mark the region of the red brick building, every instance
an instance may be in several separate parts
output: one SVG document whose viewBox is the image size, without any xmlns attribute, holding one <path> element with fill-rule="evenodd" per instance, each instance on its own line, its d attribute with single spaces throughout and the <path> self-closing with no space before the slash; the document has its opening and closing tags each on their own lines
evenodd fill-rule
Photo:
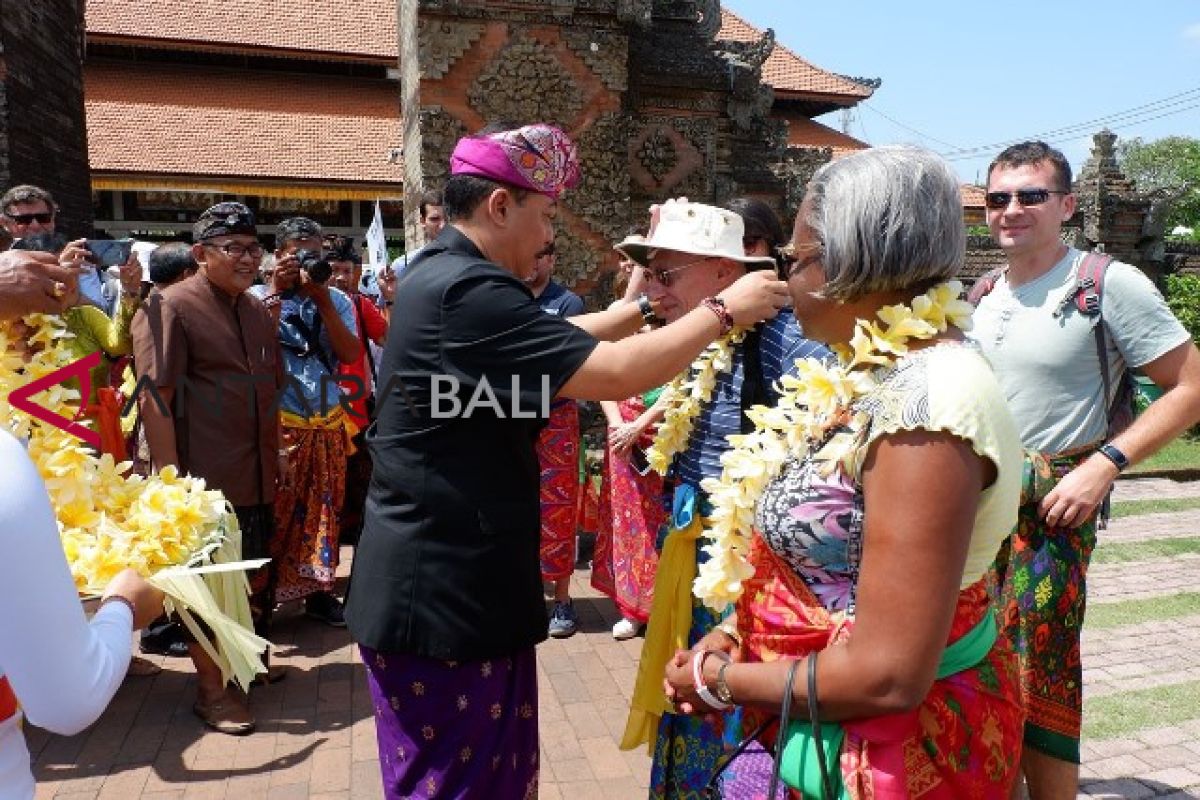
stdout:
<svg viewBox="0 0 1200 800">
<path fill-rule="evenodd" d="M 298 0 L 254 0 L 238 4 L 214 0 L 89 0 L 86 13 L 87 44 L 84 77 L 89 156 L 97 227 L 112 234 L 164 240 L 184 235 L 197 212 L 220 199 L 242 199 L 256 209 L 265 224 L 299 212 L 314 217 L 333 230 L 359 233 L 368 225 L 376 198 L 383 201 L 389 238 L 400 245 L 403 164 L 395 0 L 344 0 L 338 3 Z M 872 88 L 813 66 L 780 44 L 764 64 L 764 78 L 776 91 L 773 115 L 789 121 L 789 143 L 833 148 L 836 154 L 868 146 L 810 118 L 855 104 L 871 95 Z M 718 39 L 756 41 L 762 32 L 727 11 Z"/>
</svg>

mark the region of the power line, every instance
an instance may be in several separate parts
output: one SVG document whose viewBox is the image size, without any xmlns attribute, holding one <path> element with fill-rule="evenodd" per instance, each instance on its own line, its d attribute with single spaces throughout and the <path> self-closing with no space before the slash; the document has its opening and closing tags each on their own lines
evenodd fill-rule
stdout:
<svg viewBox="0 0 1200 800">
<path fill-rule="evenodd" d="M 1195 88 L 1131 108 L 1078 123 L 1022 137 L 965 148 L 959 148 L 941 153 L 945 157 L 952 160 L 967 157 L 975 157 L 982 153 L 993 151 L 1018 142 L 1034 139 L 1048 140 L 1070 134 L 1076 134 L 1098 125 L 1105 125 L 1111 127 L 1126 127 L 1192 109 L 1195 105 L 1188 105 L 1184 108 L 1165 114 L 1154 116 L 1155 112 L 1200 100 L 1200 86 Z M 1110 123 L 1122 123 L 1117 125 Z"/>
<path fill-rule="evenodd" d="M 946 146 L 952 148 L 958 149 L 956 145 L 937 138 L 895 119 L 876 108 L 871 104 L 864 101 L 859 105 L 868 109 L 895 125 L 916 134 L 924 139 L 930 140 Z M 861 126 L 861 114 L 859 117 Z"/>
<path fill-rule="evenodd" d="M 978 152 L 974 151 L 961 153 L 954 155 L 942 155 L 948 161 L 960 161 L 979 157 L 983 154 L 993 150 L 997 150 L 1009 145 L 1034 139 L 1040 139 L 1050 144 L 1060 143 L 1079 138 L 1083 130 L 1066 135 L 1054 137 L 1047 137 L 1036 135 L 1025 138 L 1020 138 L 996 144 L 988 148 L 983 148 Z M 1200 107 L 1200 101 L 1177 109 L 1117 124 L 1106 125 L 1109 129 L 1122 129 L 1186 112 Z M 1200 100 L 1200 97 L 1193 99 Z"/>
</svg>

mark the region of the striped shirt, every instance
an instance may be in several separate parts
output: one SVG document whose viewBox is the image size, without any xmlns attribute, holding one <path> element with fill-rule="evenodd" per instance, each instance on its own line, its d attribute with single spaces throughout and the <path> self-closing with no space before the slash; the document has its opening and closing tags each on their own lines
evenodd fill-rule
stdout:
<svg viewBox="0 0 1200 800">
<path fill-rule="evenodd" d="M 734 354 L 732 370 L 718 375 L 713 396 L 702 408 L 690 435 L 688 447 L 674 462 L 678 480 L 698 486 L 702 479 L 719 476 L 721 472 L 720 456 L 730 447 L 726 435 L 741 433 L 741 393 L 744 376 L 744 348 L 739 347 Z M 831 352 L 821 344 L 803 337 L 801 329 L 790 309 L 785 309 L 762 327 L 760 346 L 763 387 L 770 403 L 774 403 L 778 398 L 776 383 L 783 375 L 795 372 L 795 361 L 810 357 L 829 358 Z"/>
</svg>

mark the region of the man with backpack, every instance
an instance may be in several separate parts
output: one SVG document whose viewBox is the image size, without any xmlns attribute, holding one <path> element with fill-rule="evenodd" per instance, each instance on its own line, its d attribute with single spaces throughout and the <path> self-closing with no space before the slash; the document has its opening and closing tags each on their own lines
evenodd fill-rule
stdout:
<svg viewBox="0 0 1200 800">
<path fill-rule="evenodd" d="M 1076 212 L 1069 164 L 1061 153 L 1042 142 L 1027 142 L 1006 149 L 989 165 L 986 205 L 990 232 L 1007 257 L 1007 265 L 981 279 L 971 293 L 978 306 L 972 335 L 990 360 L 1004 390 L 1027 452 L 1025 485 L 1015 533 L 1001 549 L 992 572 L 1000 627 L 1020 657 L 1027 712 L 1022 768 L 1032 800 L 1076 797 L 1083 689 L 1079 637 L 1084 618 L 1087 567 L 1096 539 L 1097 518 L 1117 476 L 1129 466 L 1150 456 L 1200 419 L 1200 353 L 1151 282 L 1135 267 L 1098 254 L 1085 254 L 1062 243 L 1061 228 Z M 1166 392 L 1131 425 L 1130 368 L 1145 374 Z"/>
</svg>

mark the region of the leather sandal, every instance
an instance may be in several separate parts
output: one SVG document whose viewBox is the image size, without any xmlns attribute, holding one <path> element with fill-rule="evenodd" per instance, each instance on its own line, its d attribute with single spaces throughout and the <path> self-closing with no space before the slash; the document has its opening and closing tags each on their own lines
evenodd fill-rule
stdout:
<svg viewBox="0 0 1200 800">
<path fill-rule="evenodd" d="M 257 673 L 251 682 L 251 686 L 260 686 L 274 684 L 282 681 L 287 678 L 288 672 L 285 665 L 279 664 L 269 666 L 266 672 Z"/>
<path fill-rule="evenodd" d="M 248 735 L 255 730 L 256 722 L 248 709 L 233 702 L 227 697 L 223 697 L 214 702 L 205 704 L 197 700 L 193 706 L 193 712 L 210 728 L 218 732 L 229 735 L 240 736 Z"/>
<path fill-rule="evenodd" d="M 147 659 L 136 656 L 132 656 L 126 675 L 140 677 L 148 677 L 156 675 L 162 672 L 161 666 Z"/>
</svg>

